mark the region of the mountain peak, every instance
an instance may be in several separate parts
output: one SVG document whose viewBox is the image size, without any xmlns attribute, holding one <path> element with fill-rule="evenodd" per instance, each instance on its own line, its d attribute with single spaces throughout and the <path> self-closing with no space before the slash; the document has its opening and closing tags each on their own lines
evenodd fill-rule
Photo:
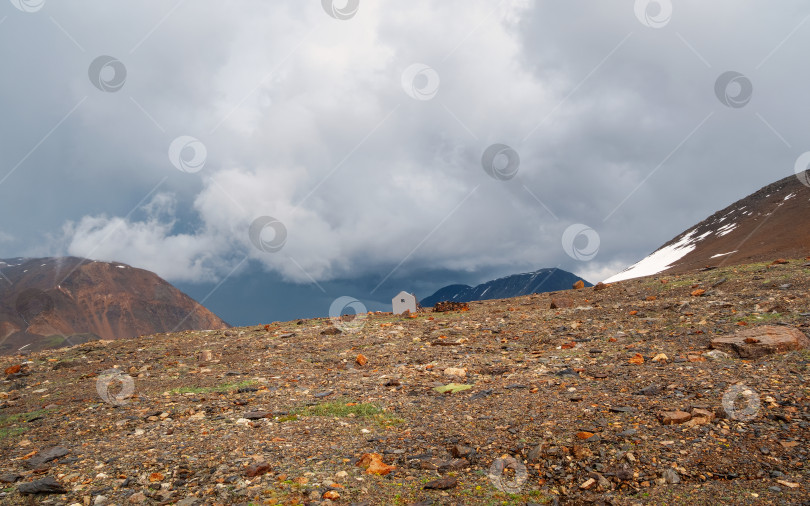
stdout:
<svg viewBox="0 0 810 506">
<path fill-rule="evenodd" d="M 473 287 L 461 284 L 447 285 L 421 301 L 422 307 L 430 307 L 441 301 L 466 302 L 482 300 L 500 299 L 520 296 L 540 292 L 545 292 L 570 289 L 575 282 L 582 279 L 572 273 L 556 268 L 543 268 L 530 272 L 510 275 L 486 282 Z M 589 283 L 585 282 L 585 286 L 593 286 Z"/>
<path fill-rule="evenodd" d="M 7 353 L 23 347 L 29 350 L 41 349 L 81 343 L 96 339 L 117 339 L 170 331 L 229 328 L 228 324 L 154 273 L 119 262 L 105 262 L 73 257 L 18 258 L 0 259 L 0 306 L 0 353 Z"/>
<path fill-rule="evenodd" d="M 608 283 L 662 273 L 673 274 L 686 272 L 708 266 L 733 265 L 763 261 L 777 257 L 804 257 L 810 252 L 810 222 L 807 218 L 808 201 L 810 201 L 810 188 L 794 175 L 770 184 L 717 212 L 677 236 L 637 263 L 604 281 Z"/>
</svg>

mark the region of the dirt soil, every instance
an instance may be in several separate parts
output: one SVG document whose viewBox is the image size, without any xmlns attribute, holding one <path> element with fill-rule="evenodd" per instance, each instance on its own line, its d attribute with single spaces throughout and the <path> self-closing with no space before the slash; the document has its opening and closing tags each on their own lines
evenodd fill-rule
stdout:
<svg viewBox="0 0 810 506">
<path fill-rule="evenodd" d="M 807 332 L 810 321 L 807 259 L 774 265 L 769 262 L 633 280 L 602 287 L 471 303 L 467 311 L 420 312 L 412 317 L 375 314 L 348 321 L 313 319 L 215 331 L 190 331 L 125 340 L 92 342 L 73 347 L 0 358 L 4 380 L 0 386 L 0 504 L 386 504 L 802 504 L 810 494 L 810 386 L 810 350 L 791 351 L 748 361 L 707 349 L 711 338 L 764 324 L 789 326 Z M 574 307 L 550 310 L 551 298 L 572 297 Z M 46 486 L 65 493 L 20 495 Z"/>
</svg>

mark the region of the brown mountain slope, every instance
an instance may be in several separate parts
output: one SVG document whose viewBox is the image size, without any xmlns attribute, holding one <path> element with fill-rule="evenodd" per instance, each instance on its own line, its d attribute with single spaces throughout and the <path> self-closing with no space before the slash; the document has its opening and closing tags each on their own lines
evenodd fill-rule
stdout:
<svg viewBox="0 0 810 506">
<path fill-rule="evenodd" d="M 7 353 L 24 346 L 29 350 L 74 344 L 95 339 L 116 339 L 177 330 L 222 329 L 230 327 L 226 323 L 154 273 L 119 263 L 100 262 L 72 257 L 57 258 L 15 259 L 0 260 L 0 353 Z"/>
<path fill-rule="evenodd" d="M 810 348 L 747 359 L 709 349 L 710 343 L 742 329 L 775 329 L 798 335 L 810 332 L 810 269 L 802 258 L 782 265 L 757 264 L 617 283 L 610 286 L 469 303 L 466 311 L 363 314 L 356 320 L 309 319 L 217 331 L 192 331 L 94 343 L 0 359 L 0 478 L 0 505 L 40 504 L 203 505 L 484 505 L 798 505 L 807 503 L 810 480 Z M 50 497 L 21 495 L 37 484 L 64 487 L 66 494 Z M 572 307 L 550 309 L 552 298 L 570 298 Z M 374 469 L 387 475 L 368 474 L 369 454 L 380 455 Z M 705 290 L 702 296 L 691 296 L 695 284 Z"/>
<path fill-rule="evenodd" d="M 681 273 L 708 266 L 736 265 L 767 260 L 780 257 L 791 258 L 803 257 L 810 254 L 810 189 L 795 174 L 775 182 L 715 213 L 703 221 L 679 235 L 639 262 L 605 281 L 611 282 L 660 273 L 670 274 Z M 805 182 L 810 174 L 804 173 Z"/>
</svg>

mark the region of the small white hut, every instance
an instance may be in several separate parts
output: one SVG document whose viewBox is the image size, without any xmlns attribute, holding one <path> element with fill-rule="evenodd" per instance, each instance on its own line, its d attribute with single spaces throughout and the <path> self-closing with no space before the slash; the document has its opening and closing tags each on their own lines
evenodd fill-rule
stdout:
<svg viewBox="0 0 810 506">
<path fill-rule="evenodd" d="M 415 295 L 402 291 L 392 299 L 393 314 L 401 314 L 407 311 L 414 313 L 417 311 L 417 301 Z"/>
</svg>

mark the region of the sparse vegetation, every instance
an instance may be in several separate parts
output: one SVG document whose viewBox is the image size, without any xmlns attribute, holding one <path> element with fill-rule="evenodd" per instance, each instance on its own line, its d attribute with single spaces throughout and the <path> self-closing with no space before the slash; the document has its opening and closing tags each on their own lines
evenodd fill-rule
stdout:
<svg viewBox="0 0 810 506">
<path fill-rule="evenodd" d="M 180 387 L 169 390 L 169 393 L 176 394 L 194 393 L 199 394 L 217 392 L 222 393 L 249 387 L 257 382 L 253 380 L 246 380 L 238 383 L 225 383 L 220 385 L 209 387 Z"/>
<path fill-rule="evenodd" d="M 46 415 L 50 410 L 41 409 L 31 412 L 6 415 L 0 416 L 0 440 L 21 434 L 27 431 L 28 427 L 20 424 L 37 417 Z"/>
<path fill-rule="evenodd" d="M 404 422 L 404 420 L 394 416 L 372 403 L 359 403 L 344 399 L 298 408 L 292 411 L 292 415 L 297 416 L 321 416 L 326 417 L 349 418 L 357 417 L 371 419 L 382 426 L 396 425 Z"/>
</svg>

